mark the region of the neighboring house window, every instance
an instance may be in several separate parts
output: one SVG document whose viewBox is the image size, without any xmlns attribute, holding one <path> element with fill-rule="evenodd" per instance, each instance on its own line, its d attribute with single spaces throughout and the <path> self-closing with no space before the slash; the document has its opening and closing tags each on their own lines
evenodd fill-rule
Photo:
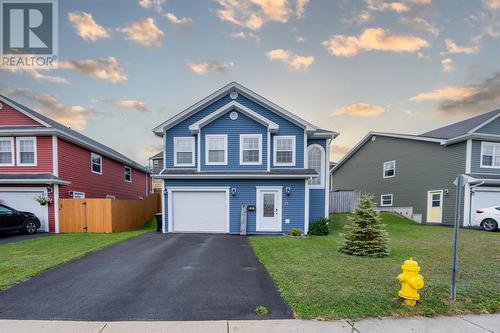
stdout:
<svg viewBox="0 0 500 333">
<path fill-rule="evenodd" d="M 98 174 L 102 174 L 102 156 L 99 155 L 95 153 L 91 153 L 91 171 L 94 173 Z"/>
<path fill-rule="evenodd" d="M 106 199 L 111 199 L 115 200 L 116 198 L 116 196 L 114 195 L 107 194 L 106 197 Z"/>
<path fill-rule="evenodd" d="M 194 159 L 195 141 L 195 137 L 174 137 L 174 166 L 194 166 Z"/>
<path fill-rule="evenodd" d="M 387 178 L 394 177 L 395 175 L 395 161 L 393 160 L 394 161 L 389 161 L 384 163 L 383 166 L 383 178 Z"/>
<path fill-rule="evenodd" d="M 155 160 L 153 161 L 153 165 L 156 169 L 156 167 L 159 167 L 159 160 Z"/>
<path fill-rule="evenodd" d="M 274 136 L 274 165 L 279 166 L 295 166 L 295 146 L 296 148 L 295 140 L 295 136 Z"/>
<path fill-rule="evenodd" d="M 22 166 L 37 166 L 37 156 L 36 137 L 16 137 L 17 157 L 17 165 Z"/>
<path fill-rule="evenodd" d="M 3 137 L 1 138 L 0 139 L 0 166 L 13 166 L 14 164 L 14 139 L 11 137 Z"/>
<path fill-rule="evenodd" d="M 324 176 L 325 158 L 324 149 L 320 145 L 314 144 L 308 147 L 308 169 L 314 169 L 318 174 L 318 176 L 311 179 L 310 184 L 313 187 L 324 187 Z"/>
<path fill-rule="evenodd" d="M 481 167 L 492 168 L 500 168 L 500 143 L 482 142 L 481 145 Z"/>
<path fill-rule="evenodd" d="M 392 206 L 393 204 L 393 194 L 385 194 L 381 195 L 381 206 Z"/>
<path fill-rule="evenodd" d="M 206 165 L 227 165 L 227 135 L 206 135 Z"/>
<path fill-rule="evenodd" d="M 240 134 L 240 165 L 258 165 L 262 164 L 262 134 Z"/>
<path fill-rule="evenodd" d="M 124 168 L 124 180 L 127 182 L 131 182 L 132 180 L 132 169 L 130 167 L 126 166 Z"/>
</svg>

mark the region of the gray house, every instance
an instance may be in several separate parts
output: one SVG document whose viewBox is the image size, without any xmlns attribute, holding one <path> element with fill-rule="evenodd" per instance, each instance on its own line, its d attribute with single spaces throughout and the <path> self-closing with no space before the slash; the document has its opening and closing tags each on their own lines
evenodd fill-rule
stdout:
<svg viewBox="0 0 500 333">
<path fill-rule="evenodd" d="M 421 223 L 432 223 L 453 224 L 455 203 L 456 187 L 453 183 L 457 176 L 464 173 L 465 177 L 464 195 L 461 201 L 462 222 L 464 226 L 472 226 L 474 222 L 476 208 L 488 207 L 500 204 L 500 109 L 419 135 L 371 132 L 360 141 L 332 170 L 332 191 L 357 191 L 373 194 L 382 210 L 399 212 Z"/>
</svg>

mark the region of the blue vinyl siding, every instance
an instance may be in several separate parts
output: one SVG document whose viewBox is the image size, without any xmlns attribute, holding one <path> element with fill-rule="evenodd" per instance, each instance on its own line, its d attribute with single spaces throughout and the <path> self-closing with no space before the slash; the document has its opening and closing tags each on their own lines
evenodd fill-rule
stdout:
<svg viewBox="0 0 500 333">
<path fill-rule="evenodd" d="M 275 180 L 270 179 L 252 180 L 224 180 L 190 179 L 188 180 L 165 180 L 165 187 L 175 186 L 200 187 L 206 186 L 211 187 L 232 187 L 236 188 L 236 193 L 234 196 L 230 194 L 230 233 L 240 233 L 240 219 L 241 205 L 256 205 L 256 186 L 283 186 L 282 207 L 282 232 L 286 233 L 293 228 L 298 228 L 304 230 L 305 180 Z M 256 217 L 257 211 L 248 213 L 247 228 L 247 233 L 256 233 Z M 284 190 L 285 187 L 291 187 L 290 195 L 287 195 Z M 165 215 L 167 225 L 166 230 L 168 230 L 168 212 Z M 165 203 L 168 203 L 168 197 L 165 193 Z M 290 223 L 285 223 L 285 219 L 290 219 Z"/>
<path fill-rule="evenodd" d="M 327 188 L 323 189 L 309 189 L 310 196 L 309 205 L 309 223 L 312 224 L 319 218 L 325 216 L 325 196 L 328 189 Z M 322 146 L 325 151 L 325 160 L 326 158 L 326 139 L 309 139 L 307 143 L 309 146 L 315 144 Z"/>
<path fill-rule="evenodd" d="M 245 170 L 267 170 L 267 128 L 263 125 L 259 123 L 239 112 L 237 120 L 231 120 L 229 116 L 230 112 L 228 112 L 201 129 L 201 170 L 216 170 L 227 169 L 240 171 Z M 206 158 L 205 154 L 206 142 L 206 134 L 227 134 L 228 148 L 228 165 L 206 165 Z M 240 165 L 240 134 L 261 134 L 262 138 L 262 165 Z"/>
<path fill-rule="evenodd" d="M 472 143 L 472 147 L 471 168 L 471 172 L 474 173 L 499 174 L 500 174 L 500 169 L 498 168 L 482 168 L 481 165 L 481 141 L 473 140 Z"/>
</svg>

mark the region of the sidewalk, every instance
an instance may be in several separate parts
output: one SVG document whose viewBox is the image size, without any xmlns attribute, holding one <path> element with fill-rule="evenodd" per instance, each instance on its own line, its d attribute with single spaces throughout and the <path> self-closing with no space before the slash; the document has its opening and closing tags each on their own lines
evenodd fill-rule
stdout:
<svg viewBox="0 0 500 333">
<path fill-rule="evenodd" d="M 403 318 L 366 319 L 354 322 L 342 320 L 336 321 L 277 320 L 245 321 L 234 321 L 160 322 L 84 322 L 62 321 L 34 321 L 0 320 L 0 332 L 5 333 L 92 333 L 196 333 L 200 332 L 207 333 L 245 333 L 249 332 L 270 333 L 280 332 L 295 333 L 342 333 L 346 332 L 365 333 L 388 333 L 395 332 L 400 333 L 409 332 L 416 333 L 420 332 L 431 333 L 435 332 L 444 333 L 448 332 L 459 333 L 480 333 L 491 332 L 500 333 L 500 314 L 492 315 L 468 315 L 453 317 L 443 317 L 427 318 L 423 317 Z"/>
</svg>

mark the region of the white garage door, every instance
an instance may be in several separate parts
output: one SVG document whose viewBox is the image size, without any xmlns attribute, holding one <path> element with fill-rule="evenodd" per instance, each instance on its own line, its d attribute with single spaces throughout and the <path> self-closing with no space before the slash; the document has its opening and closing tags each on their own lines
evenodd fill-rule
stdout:
<svg viewBox="0 0 500 333">
<path fill-rule="evenodd" d="M 226 191 L 175 191 L 171 191 L 172 199 L 171 203 L 172 207 L 172 231 L 177 232 L 221 233 L 228 232 L 227 227 L 227 214 L 228 210 L 227 203 L 227 195 Z"/>
<path fill-rule="evenodd" d="M 472 216 L 475 217 L 477 208 L 486 208 L 494 206 L 500 206 L 500 188 L 475 188 L 472 203 Z M 474 220 L 473 223 L 474 225 Z"/>
<path fill-rule="evenodd" d="M 35 214 L 39 219 L 41 223 L 40 231 L 48 231 L 48 206 L 42 206 L 35 201 L 35 197 L 45 195 L 44 189 L 36 190 L 32 189 L 28 190 L 6 190 L 0 188 L 0 202 L 17 210 L 22 211 L 30 212 Z"/>
</svg>

